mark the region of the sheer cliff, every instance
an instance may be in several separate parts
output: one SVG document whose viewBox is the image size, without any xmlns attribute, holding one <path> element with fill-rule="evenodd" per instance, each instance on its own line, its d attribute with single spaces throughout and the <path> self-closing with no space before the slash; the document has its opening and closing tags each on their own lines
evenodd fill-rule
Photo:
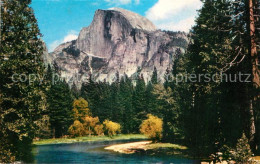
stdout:
<svg viewBox="0 0 260 164">
<path fill-rule="evenodd" d="M 114 8 L 107 10 L 97 10 L 93 20 L 89 27 L 86 27 L 81 30 L 77 40 L 76 40 L 62 44 L 55 49 L 54 52 L 50 53 L 47 58 L 50 63 L 57 67 L 63 77 L 66 77 L 67 80 L 77 77 L 78 81 L 77 83 L 78 87 L 83 82 L 79 79 L 87 79 L 90 73 L 95 81 L 105 81 L 112 82 L 115 78 L 117 71 L 121 77 L 124 73 L 129 77 L 133 76 L 139 68 L 144 77 L 145 81 L 149 81 L 155 66 L 158 72 L 158 80 L 163 81 L 166 70 L 172 68 L 173 62 L 176 54 L 184 52 L 188 44 L 188 38 L 186 34 L 181 32 L 168 32 L 157 29 L 155 25 L 147 19 L 133 12 L 118 8 Z"/>
</svg>

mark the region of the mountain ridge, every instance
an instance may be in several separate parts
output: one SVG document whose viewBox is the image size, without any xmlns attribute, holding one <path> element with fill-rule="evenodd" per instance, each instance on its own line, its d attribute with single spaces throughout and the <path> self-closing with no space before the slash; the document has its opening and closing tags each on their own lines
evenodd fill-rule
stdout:
<svg viewBox="0 0 260 164">
<path fill-rule="evenodd" d="M 73 41 L 61 44 L 51 53 L 46 57 L 50 63 L 58 69 L 62 77 L 70 79 L 77 75 L 81 79 L 85 78 L 91 74 L 96 81 L 103 81 L 112 82 L 115 78 L 116 74 L 118 73 L 120 77 L 126 74 L 129 77 L 133 76 L 139 68 L 146 82 L 150 80 L 154 69 L 156 66 L 158 73 L 158 80 L 162 82 L 164 81 L 164 75 L 167 69 L 171 70 L 174 59 L 178 53 L 184 53 L 187 47 L 189 40 L 186 33 L 182 32 L 168 32 L 159 30 L 148 19 L 130 11 L 118 8 L 113 8 L 108 10 L 97 10 L 91 24 L 87 27 L 82 28 L 77 39 Z M 82 82 L 79 81 L 75 84 L 80 88 Z"/>
</svg>

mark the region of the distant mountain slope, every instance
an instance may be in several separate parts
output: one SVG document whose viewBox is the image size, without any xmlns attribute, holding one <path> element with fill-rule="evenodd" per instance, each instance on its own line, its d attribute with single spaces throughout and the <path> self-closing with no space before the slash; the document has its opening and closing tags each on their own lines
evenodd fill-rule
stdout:
<svg viewBox="0 0 260 164">
<path fill-rule="evenodd" d="M 186 34 L 181 32 L 166 32 L 156 29 L 155 25 L 147 19 L 133 12 L 117 8 L 113 8 L 109 10 L 97 10 L 90 26 L 82 29 L 77 40 L 65 43 L 59 46 L 47 57 L 48 61 L 54 65 L 59 69 L 62 76 L 70 79 L 78 74 L 79 79 L 85 78 L 92 74 L 92 75 L 96 81 L 103 81 L 105 80 L 111 82 L 115 79 L 116 73 L 118 72 L 120 76 L 126 74 L 130 77 L 140 68 L 145 81 L 149 81 L 155 66 L 158 71 L 158 80 L 164 81 L 164 75 L 167 68 L 171 70 L 174 58 L 177 53 L 184 52 L 188 44 L 188 38 Z M 78 82 L 77 85 L 80 86 L 82 82 Z"/>
</svg>

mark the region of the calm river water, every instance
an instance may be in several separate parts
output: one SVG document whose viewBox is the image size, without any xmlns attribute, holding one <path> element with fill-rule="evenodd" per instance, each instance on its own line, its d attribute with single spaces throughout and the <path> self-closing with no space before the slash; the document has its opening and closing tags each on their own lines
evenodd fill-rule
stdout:
<svg viewBox="0 0 260 164">
<path fill-rule="evenodd" d="M 113 141 L 91 142 L 76 143 L 68 144 L 60 144 L 50 145 L 36 146 L 33 151 L 35 158 L 35 163 L 95 163 L 122 163 L 126 164 L 149 163 L 154 163 L 158 164 L 169 163 L 181 163 L 185 164 L 192 163 L 201 163 L 193 160 L 185 159 L 180 159 L 173 157 L 160 157 L 144 155 L 139 155 L 131 154 L 129 155 L 121 154 L 106 150 L 104 150 L 104 147 L 114 144 L 124 143 L 129 142 L 133 142 L 133 140 L 128 141 Z"/>
</svg>

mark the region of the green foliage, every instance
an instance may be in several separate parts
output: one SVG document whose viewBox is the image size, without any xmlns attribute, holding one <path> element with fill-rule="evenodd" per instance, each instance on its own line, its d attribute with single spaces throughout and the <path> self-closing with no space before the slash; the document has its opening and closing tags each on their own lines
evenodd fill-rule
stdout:
<svg viewBox="0 0 260 164">
<path fill-rule="evenodd" d="M 220 163 L 226 161 L 231 161 L 232 159 L 232 153 L 231 148 L 226 145 L 223 145 L 223 147 L 221 147 L 219 151 L 214 154 L 211 154 L 210 158 L 212 162 L 216 163 Z"/>
<path fill-rule="evenodd" d="M 237 82 L 230 82 L 213 81 L 207 82 L 204 80 L 193 82 L 190 81 L 170 84 L 173 91 L 175 103 L 174 107 L 179 113 L 180 126 L 182 129 L 186 144 L 195 152 L 197 156 L 207 156 L 226 144 L 232 147 L 236 144 L 236 140 L 244 130 L 249 135 L 250 120 L 248 112 L 251 96 L 249 83 L 239 82 L 238 77 L 236 77 Z M 178 74 L 186 75 L 189 77 L 190 74 L 202 75 L 209 74 L 210 78 L 214 74 L 223 72 L 233 77 L 240 72 L 250 74 L 249 61 L 247 57 L 243 60 L 243 55 L 250 56 L 248 48 L 248 42 L 245 41 L 249 35 L 246 27 L 249 23 L 245 20 L 247 13 L 242 11 L 247 11 L 247 6 L 244 1 L 242 2 L 235 1 L 234 3 L 228 0 L 218 1 L 207 0 L 203 2 L 203 6 L 199 11 L 199 15 L 196 20 L 196 24 L 191 31 L 191 42 L 185 55 L 181 55 L 177 56 L 173 70 L 174 79 L 178 78 Z"/>
<path fill-rule="evenodd" d="M 120 86 L 119 95 L 120 93 L 123 109 L 123 115 L 122 122 L 119 122 L 122 126 L 122 133 L 124 133 L 128 134 L 136 130 L 135 128 L 133 119 L 135 116 L 133 105 L 133 88 L 134 88 L 131 80 L 125 74 L 124 78 L 121 79 L 119 88 Z M 117 120 L 114 121 L 116 121 L 118 122 Z M 132 119 L 129 119 L 130 118 Z"/>
<path fill-rule="evenodd" d="M 46 103 L 44 90 L 45 84 L 41 84 L 39 78 L 29 84 L 28 81 L 22 82 L 21 80 L 13 81 L 12 77 L 15 73 L 19 75 L 23 74 L 27 76 L 31 74 L 37 75 L 43 77 L 44 67 L 41 55 L 43 54 L 44 49 L 42 41 L 40 39 L 41 35 L 32 8 L 29 6 L 31 2 L 30 0 L 23 1 L 9 0 L 2 0 L 1 11 L 1 34 L 0 38 L 1 42 L 0 47 L 0 123 L 0 162 L 7 163 L 17 161 L 32 162 L 31 149 L 31 143 L 33 138 L 36 134 L 40 127 L 43 113 L 46 109 Z"/>
<path fill-rule="evenodd" d="M 72 111 L 71 111 L 73 100 L 72 95 L 70 89 L 68 85 L 65 81 L 59 81 L 55 84 L 51 86 L 47 93 L 48 110 L 48 114 L 50 118 L 50 124 L 53 135 L 53 137 L 60 137 L 67 134 L 66 133 L 70 125 L 72 124 L 73 120 Z"/>
<path fill-rule="evenodd" d="M 88 100 L 93 116 L 98 116 L 101 122 L 107 119 L 115 121 L 119 123 L 122 127 L 122 133 L 129 133 L 138 132 L 138 128 L 141 123 L 141 121 L 145 118 L 147 113 L 152 113 L 149 111 L 156 111 L 155 98 L 152 92 L 152 85 L 146 87 L 144 80 L 140 77 L 138 78 L 136 87 L 133 86 L 133 81 L 125 75 L 120 79 L 111 84 L 104 82 L 94 82 L 91 80 L 87 83 L 83 84 L 81 90 L 81 96 Z"/>
<path fill-rule="evenodd" d="M 105 134 L 106 134 L 110 137 L 115 136 L 115 135 L 120 133 L 121 131 L 121 127 L 119 123 L 118 125 L 118 123 L 107 120 L 106 119 L 103 123 L 104 127 Z"/>
<path fill-rule="evenodd" d="M 135 123 L 134 127 L 136 127 L 136 131 L 143 120 L 146 118 L 147 113 L 146 98 L 146 87 L 145 82 L 142 75 L 140 75 L 137 80 L 133 95 L 133 104 L 135 116 L 133 119 L 134 119 L 134 123 Z"/>
<path fill-rule="evenodd" d="M 232 154 L 234 159 L 238 164 L 242 164 L 249 163 L 251 158 L 252 158 L 253 154 L 250 148 L 249 142 L 245 134 L 243 133 L 242 137 L 239 139 L 238 140 L 235 151 L 232 152 Z"/>
<path fill-rule="evenodd" d="M 158 85 L 154 85 L 152 94 L 153 93 L 156 97 L 158 102 L 158 106 L 159 114 L 163 119 L 163 141 L 172 142 L 176 142 L 176 139 L 180 138 L 181 130 L 182 128 L 179 122 L 180 117 L 179 119 L 180 112 L 176 106 L 176 103 L 173 97 L 173 92 L 171 88 L 170 87 L 166 88 L 161 84 L 156 84 Z"/>
<path fill-rule="evenodd" d="M 49 115 L 45 113 L 42 117 L 42 118 L 39 122 L 38 120 L 38 124 L 40 128 L 36 130 L 35 138 L 39 138 L 44 139 L 50 138 L 52 136 L 51 133 L 52 135 L 51 130 L 50 117 Z"/>
<path fill-rule="evenodd" d="M 225 145 L 216 153 L 211 155 L 211 158 L 213 162 L 233 161 L 234 161 L 239 164 L 247 164 L 251 163 L 253 164 L 254 162 L 252 158 L 253 156 L 253 154 L 250 148 L 249 142 L 245 134 L 243 133 L 242 137 L 239 139 L 238 140 L 235 149 L 233 149 Z"/>
<path fill-rule="evenodd" d="M 103 136 L 88 136 L 72 138 L 55 138 L 39 140 L 33 142 L 33 144 L 38 145 L 55 144 L 71 143 L 80 142 L 85 142 L 102 141 L 120 140 L 124 140 L 143 139 L 147 139 L 144 135 L 138 134 L 121 134 L 117 135 L 112 138 L 111 137 L 102 135 Z"/>
<path fill-rule="evenodd" d="M 151 79 L 152 84 L 157 84 L 158 82 L 157 70 L 155 66 L 154 69 Z"/>
<path fill-rule="evenodd" d="M 163 122 L 162 119 L 159 118 L 150 114 L 147 115 L 148 118 L 142 122 L 142 124 L 140 126 L 140 132 L 145 135 L 149 138 L 153 140 L 155 142 L 159 141 L 162 137 L 163 126 Z"/>
</svg>

